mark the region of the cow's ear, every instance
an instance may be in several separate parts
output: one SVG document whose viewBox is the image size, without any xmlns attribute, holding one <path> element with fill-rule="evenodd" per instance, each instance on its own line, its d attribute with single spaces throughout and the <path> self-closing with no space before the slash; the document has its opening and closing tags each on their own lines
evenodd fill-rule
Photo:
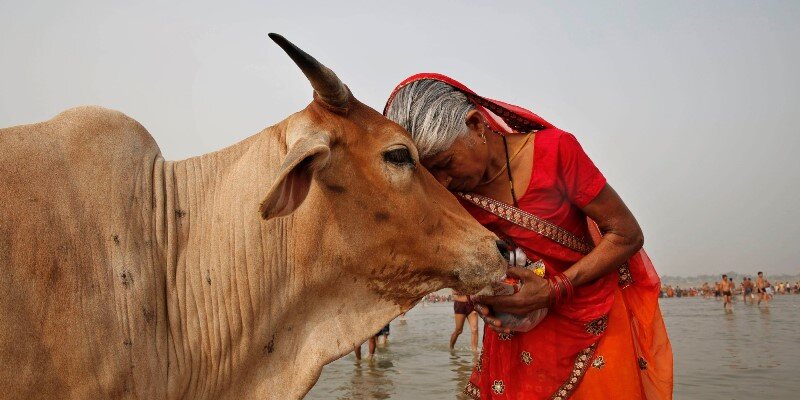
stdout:
<svg viewBox="0 0 800 400">
<path fill-rule="evenodd" d="M 260 211 L 264 220 L 291 214 L 302 203 L 309 191 L 313 172 L 326 166 L 330 158 L 330 137 L 326 134 L 319 133 L 301 137 L 290 147 L 278 173 L 277 177 L 260 207 Z"/>
</svg>

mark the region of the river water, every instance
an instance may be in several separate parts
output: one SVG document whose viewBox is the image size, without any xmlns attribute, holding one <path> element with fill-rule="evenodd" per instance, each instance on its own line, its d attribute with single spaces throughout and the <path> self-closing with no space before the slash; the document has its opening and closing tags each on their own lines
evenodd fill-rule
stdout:
<svg viewBox="0 0 800 400">
<path fill-rule="evenodd" d="M 675 399 L 800 399 L 800 295 L 778 295 L 767 310 L 737 301 L 733 313 L 724 312 L 720 301 L 699 298 L 661 299 L 661 306 L 673 348 L 675 367 Z M 469 348 L 469 327 L 465 327 L 454 352 L 448 350 L 448 339 L 453 327 L 452 302 L 424 306 L 420 305 L 407 313 L 405 321 L 393 320 L 388 346 L 379 347 L 373 359 L 366 360 L 366 343 L 362 348 L 365 359 L 357 362 L 352 353 L 326 366 L 318 382 L 308 395 L 307 399 L 464 399 L 461 391 L 471 372 L 473 356 Z"/>
</svg>

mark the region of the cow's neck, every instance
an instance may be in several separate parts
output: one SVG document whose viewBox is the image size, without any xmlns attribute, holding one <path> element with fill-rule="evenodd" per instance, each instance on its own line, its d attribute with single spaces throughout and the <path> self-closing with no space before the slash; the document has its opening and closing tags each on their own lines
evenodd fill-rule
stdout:
<svg viewBox="0 0 800 400">
<path fill-rule="evenodd" d="M 169 392 L 176 397 L 262 396 L 271 397 L 277 395 L 302 396 L 316 379 L 322 365 L 344 354 L 378 330 L 382 324 L 400 312 L 400 307 L 373 296 L 364 282 L 344 271 L 339 264 L 346 262 L 322 250 L 323 244 L 313 238 L 314 233 L 295 226 L 309 226 L 301 214 L 265 222 L 259 217 L 258 208 L 286 152 L 280 125 L 223 150 L 186 160 L 164 163 L 165 236 L 162 242 L 167 274 L 166 299 L 169 322 Z"/>
<path fill-rule="evenodd" d="M 293 259 L 289 266 L 297 284 L 292 286 L 292 291 L 286 293 L 287 302 L 277 323 L 262 329 L 272 346 L 253 365 L 253 373 L 244 386 L 253 389 L 241 397 L 266 398 L 302 398 L 316 381 L 324 365 L 350 352 L 402 311 L 400 306 L 376 296 L 364 278 L 347 271 L 357 269 L 344 264 L 363 263 L 369 260 L 347 260 L 334 252 L 341 244 L 325 243 L 319 239 L 331 237 L 314 230 L 314 226 L 331 226 L 323 221 L 312 221 L 313 216 L 298 210 L 290 219 L 294 225 L 290 228 Z M 309 210 L 321 207 L 321 205 L 303 203 L 304 209 Z M 276 392 L 274 388 L 283 388 L 283 392 Z"/>
</svg>

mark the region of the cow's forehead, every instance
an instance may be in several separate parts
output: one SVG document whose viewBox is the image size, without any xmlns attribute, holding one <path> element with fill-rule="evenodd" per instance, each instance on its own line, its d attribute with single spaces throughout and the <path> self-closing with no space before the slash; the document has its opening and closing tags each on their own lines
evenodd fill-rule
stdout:
<svg viewBox="0 0 800 400">
<path fill-rule="evenodd" d="M 353 119 L 355 123 L 361 126 L 368 131 L 379 137 L 384 135 L 391 136 L 401 135 L 410 137 L 406 131 L 401 126 L 390 120 L 372 108 L 358 102 L 351 113 Z"/>
<path fill-rule="evenodd" d="M 342 115 L 331 111 L 319 104 L 312 103 L 301 115 L 306 125 L 329 131 L 332 135 L 335 142 L 352 144 L 359 143 L 377 145 L 384 141 L 395 141 L 399 138 L 410 139 L 410 135 L 400 126 L 368 106 L 356 101 L 349 110 L 347 114 Z"/>
</svg>

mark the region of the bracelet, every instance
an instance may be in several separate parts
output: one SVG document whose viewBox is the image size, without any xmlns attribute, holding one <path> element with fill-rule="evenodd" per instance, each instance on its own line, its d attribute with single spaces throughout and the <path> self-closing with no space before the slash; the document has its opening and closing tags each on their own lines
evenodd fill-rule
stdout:
<svg viewBox="0 0 800 400">
<path fill-rule="evenodd" d="M 565 301 L 570 301 L 574 296 L 574 287 L 572 283 L 563 273 L 559 273 L 557 276 L 561 279 L 564 286 L 566 290 Z"/>
<path fill-rule="evenodd" d="M 552 308 L 561 303 L 561 293 L 560 282 L 553 276 L 549 276 L 548 280 L 550 287 L 549 304 L 549 308 Z"/>
<path fill-rule="evenodd" d="M 549 304 L 550 308 L 561 305 L 571 300 L 574 296 L 574 287 L 569 279 L 562 273 L 557 273 L 549 277 L 548 280 L 551 289 L 549 299 Z"/>
</svg>

